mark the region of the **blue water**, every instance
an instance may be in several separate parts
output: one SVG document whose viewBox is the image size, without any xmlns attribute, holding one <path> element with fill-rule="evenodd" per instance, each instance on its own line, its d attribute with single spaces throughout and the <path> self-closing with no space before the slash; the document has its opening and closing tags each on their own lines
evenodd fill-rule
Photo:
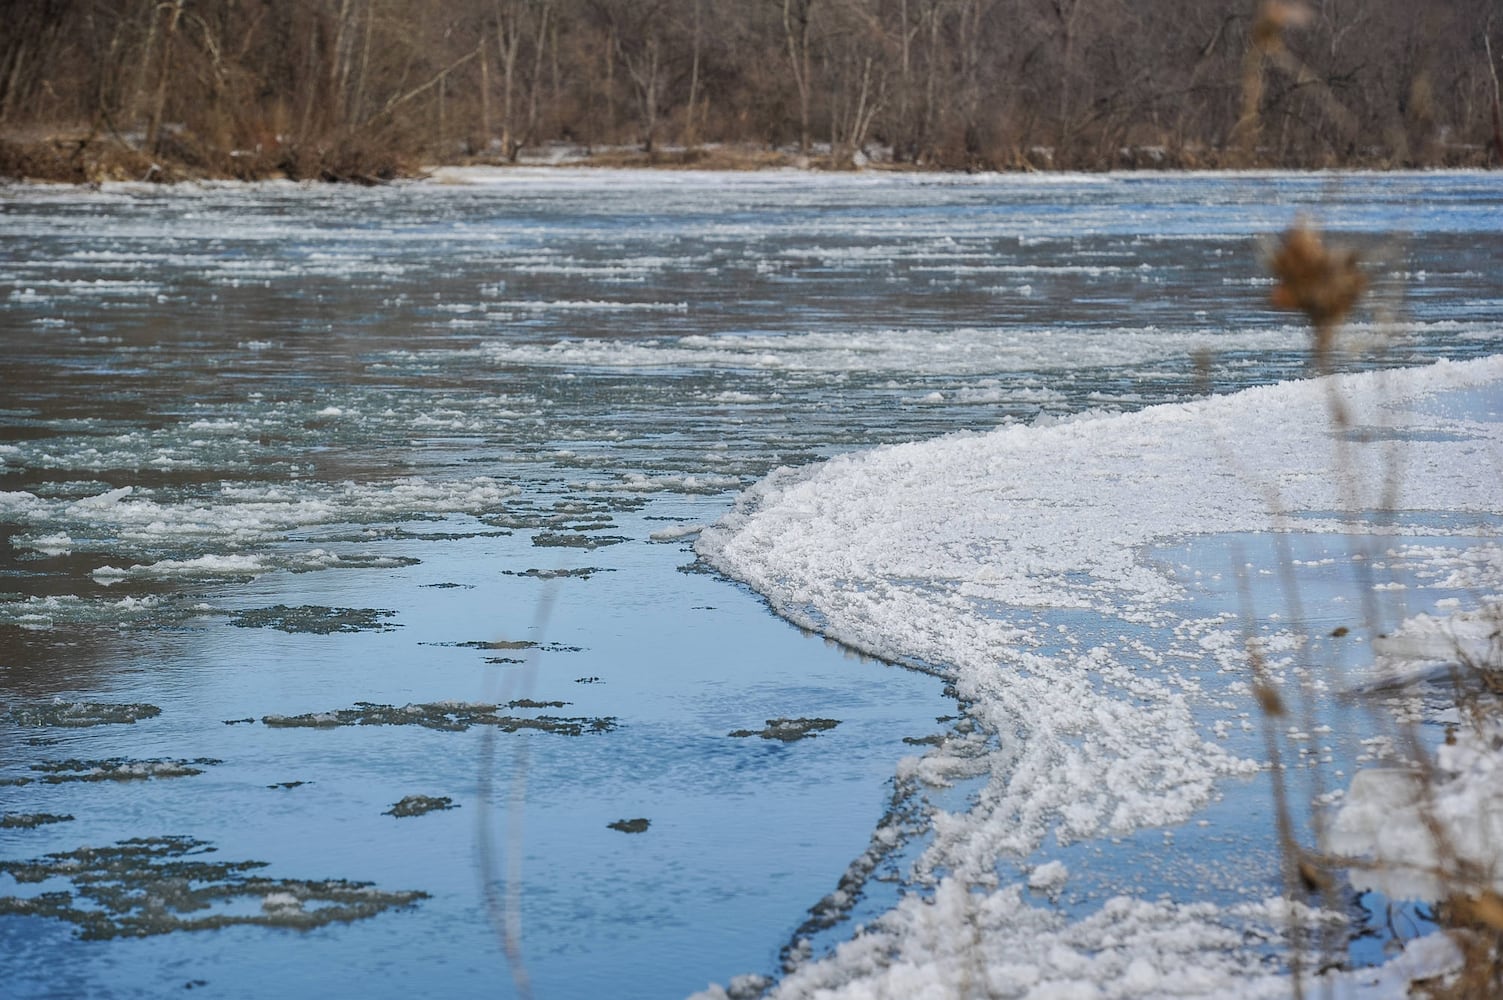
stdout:
<svg viewBox="0 0 1503 1000">
<path fill-rule="evenodd" d="M 869 839 L 888 805 L 896 763 L 957 710 L 938 678 L 860 659 L 774 619 L 745 588 L 696 570 L 688 532 L 721 516 L 738 490 L 769 471 L 857 448 L 1094 409 L 1123 410 L 1307 374 L 1305 332 L 1267 305 L 1259 242 L 1305 213 L 1361 251 L 1375 291 L 1337 365 L 1351 369 L 1495 353 L 1503 294 L 1503 182 L 1488 174 L 1009 177 L 729 175 L 514 171 L 463 184 L 429 182 L 366 190 L 290 186 L 0 188 L 0 698 L 11 708 L 63 702 L 149 702 L 162 714 L 136 723 L 59 729 L 0 722 L 0 779 L 38 776 L 32 765 L 61 760 L 217 758 L 201 775 L 132 782 L 0 785 L 0 813 L 69 813 L 73 821 L 0 831 L 0 861 L 151 836 L 191 836 L 276 878 L 342 878 L 430 894 L 413 907 L 306 932 L 258 926 L 88 942 L 58 919 L 0 915 L 0 978 L 14 996 L 157 996 L 192 985 L 207 996 L 512 995 L 514 974 L 486 912 L 484 881 L 516 890 L 521 965 L 536 996 L 680 996 L 744 971 L 777 972 L 780 950 Z M 608 733 L 453 733 L 405 725 L 281 730 L 259 719 L 380 704 L 526 699 L 570 703 L 549 713 L 615 720 Z M 325 634 L 243 626 L 275 607 L 365 610 L 352 631 Z M 836 728 L 794 743 L 727 735 L 781 717 L 838 719 Z M 406 795 L 449 796 L 458 808 L 398 820 L 382 812 Z M 23 885 L 0 873 L 0 896 L 78 890 L 66 879 Z M 884 910 L 898 889 L 871 882 L 857 918 Z M 610 822 L 649 818 L 646 833 L 621 833 Z M 527 572 L 596 571 L 549 580 Z"/>
</svg>

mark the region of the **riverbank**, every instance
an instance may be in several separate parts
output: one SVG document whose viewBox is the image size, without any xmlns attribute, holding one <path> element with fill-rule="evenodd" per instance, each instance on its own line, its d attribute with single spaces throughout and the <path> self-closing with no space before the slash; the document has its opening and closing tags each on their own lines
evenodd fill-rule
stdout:
<svg viewBox="0 0 1503 1000">
<path fill-rule="evenodd" d="M 81 184 L 134 181 L 166 184 L 210 180 L 292 180 L 368 186 L 424 176 L 437 167 L 573 167 L 578 168 L 751 171 L 777 169 L 847 172 L 861 170 L 929 173 L 1110 171 L 1183 172 L 1238 169 L 1352 169 L 1386 171 L 1417 169 L 1487 169 L 1495 164 L 1486 146 L 1450 145 L 1424 162 L 1398 160 L 1382 151 L 1287 164 L 1232 149 L 1146 145 L 1123 146 L 1084 162 L 1058 159 L 1053 148 L 1042 146 L 1012 150 L 1004 156 L 957 162 L 897 162 L 890 147 L 869 146 L 848 158 L 836 157 L 828 144 L 814 144 L 806 155 L 796 148 L 742 143 L 707 143 L 693 146 L 660 145 L 648 151 L 639 146 L 587 146 L 569 143 L 551 143 L 519 150 L 516 156 L 469 154 L 435 158 L 355 140 L 308 146 L 269 144 L 248 149 L 216 148 L 185 132 L 166 132 L 154 154 L 129 138 L 76 129 L 54 129 L 0 135 L 0 180 Z"/>
<path fill-rule="evenodd" d="M 153 153 L 127 138 L 89 130 L 33 130 L 0 136 L 0 179 L 35 182 L 86 184 L 133 181 L 165 184 L 206 180 L 252 181 L 278 179 L 371 185 L 423 174 L 421 162 L 402 153 L 354 142 L 314 148 L 274 145 L 242 149 L 219 148 L 202 142 L 189 133 L 167 132 Z"/>
</svg>

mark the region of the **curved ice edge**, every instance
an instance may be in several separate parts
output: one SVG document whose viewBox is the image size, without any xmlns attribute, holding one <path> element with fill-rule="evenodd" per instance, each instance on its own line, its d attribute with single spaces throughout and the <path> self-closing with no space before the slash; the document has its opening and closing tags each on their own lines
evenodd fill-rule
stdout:
<svg viewBox="0 0 1503 1000">
<path fill-rule="evenodd" d="M 946 879 L 928 902 L 909 896 L 871 928 L 838 947 L 829 959 L 800 966 L 764 995 L 779 999 L 814 997 L 824 1000 L 907 1000 L 914 997 L 986 997 L 1199 998 L 1206 1000 L 1286 1000 L 1293 995 L 1291 977 L 1271 965 L 1249 960 L 1245 953 L 1246 932 L 1277 934 L 1296 906 L 1308 922 L 1320 914 L 1279 899 L 1220 909 L 1212 905 L 1141 901 L 1122 896 L 1107 900 L 1099 910 L 1071 924 L 1054 912 L 1023 903 L 1016 885 L 981 897 Z M 1305 995 L 1358 1000 L 1384 1000 L 1407 995 L 1409 983 L 1452 973 L 1462 958 L 1449 936 L 1436 932 L 1408 942 L 1404 950 L 1379 967 L 1302 974 Z M 688 1000 L 736 1000 L 763 995 L 761 976 L 733 979 L 729 989 L 713 984 Z"/>
<path fill-rule="evenodd" d="M 1503 452 L 1503 424 L 1426 412 L 1417 404 L 1436 393 L 1503 382 L 1503 355 L 1476 361 L 1299 381 L 1049 428 L 1012 427 L 851 454 L 803 469 L 780 469 L 744 493 L 728 516 L 704 531 L 695 549 L 708 564 L 762 593 L 778 614 L 860 650 L 888 659 L 948 663 L 978 725 L 1001 736 L 991 759 L 992 781 L 969 814 L 936 816 L 936 841 L 914 873 L 953 870 L 932 895 L 910 897 L 829 958 L 804 964 L 779 985 L 778 996 L 802 996 L 816 989 L 866 996 L 904 995 L 945 982 L 942 941 L 973 941 L 983 925 L 987 944 L 966 958 L 990 981 L 1007 976 L 1044 917 L 1004 888 L 978 895 L 957 887 L 986 879 L 1000 857 L 1023 857 L 1052 831 L 1063 840 L 1184 820 L 1213 797 L 1216 779 L 1258 766 L 1232 758 L 1198 733 L 1181 696 L 1167 689 L 1151 690 L 1146 709 L 1125 703 L 1083 681 L 1112 665 L 1083 658 L 1042 658 L 1018 649 L 1024 636 L 976 608 L 1072 606 L 1080 589 L 1064 582 L 1088 573 L 1092 597 L 1121 618 L 1148 623 L 1171 620 L 1179 589 L 1139 559 L 1155 540 L 1196 534 L 1278 530 L 1292 515 L 1358 509 L 1386 485 L 1378 448 L 1397 449 L 1410 474 L 1399 486 L 1398 509 L 1496 514 L 1495 474 L 1477 466 Z M 1264 995 L 1266 979 L 1283 996 L 1288 979 L 1265 968 L 1247 971 L 1245 949 L 1218 933 L 1229 908 L 1175 903 L 1170 921 L 1186 944 L 1178 962 L 1156 953 L 1108 967 L 1018 968 L 1009 988 L 1048 981 L 1114 982 L 1123 996 L 1155 995 L 1171 966 L 1180 986 L 1189 968 L 1203 970 L 1206 995 Z M 1445 433 L 1375 435 L 1372 447 L 1332 432 L 1332 402 L 1338 398 L 1354 426 Z M 1341 530 L 1341 520 L 1300 520 L 1300 530 Z M 1098 785 L 1108 773 L 1122 791 L 1104 804 Z M 1216 956 L 1228 948 L 1238 953 L 1223 970 Z M 1059 930 L 1079 929 L 1107 912 L 1103 911 Z M 946 892 L 967 900 L 946 910 Z"/>
<path fill-rule="evenodd" d="M 1400 409 L 1437 393 L 1503 381 L 1503 354 L 1473 361 L 1282 383 L 1232 394 L 1046 427 L 1009 426 L 988 432 L 958 432 L 937 439 L 850 453 L 806 467 L 780 467 L 741 493 L 730 513 L 702 531 L 694 552 L 712 568 L 761 592 L 779 616 L 871 655 L 901 662 L 913 655 L 906 629 L 875 630 L 829 606 L 848 586 L 881 592 L 908 550 L 940 540 L 986 547 L 967 561 L 953 560 L 934 580 L 964 589 L 965 596 L 1042 607 L 1075 605 L 1076 595 L 1049 590 L 1062 572 L 1092 572 L 1102 585 L 1133 598 L 1179 596 L 1173 586 L 1132 564 L 1137 550 L 1163 538 L 1272 528 L 1299 516 L 1301 530 L 1330 530 L 1340 525 L 1311 515 L 1347 507 L 1322 483 L 1308 481 L 1328 473 L 1333 454 L 1326 408 L 1333 391 L 1346 400 L 1352 421 L 1455 433 L 1457 441 L 1399 442 L 1431 456 L 1423 481 L 1403 483 L 1411 510 L 1493 512 L 1494 500 L 1472 461 L 1446 465 L 1433 458 L 1469 458 L 1476 445 L 1499 440 L 1499 426 Z M 1119 463 L 1096 478 L 1135 476 L 1132 486 L 1153 487 L 1169 507 L 1147 511 L 1128 499 L 1072 488 L 1094 456 Z M 936 512 L 970 509 L 957 527 L 925 520 L 924 509 L 899 509 L 927 481 L 936 485 Z M 1067 504 L 1050 505 L 1031 484 L 1006 479 L 1006 472 L 1044 461 L 1050 483 L 1036 484 Z M 1013 578 L 997 559 L 1000 527 L 1031 557 Z M 1021 537 L 1057 512 L 1073 520 L 1068 535 Z M 1271 511 L 1253 491 L 1274 484 L 1270 477 L 1284 478 L 1283 510 Z M 1259 417 L 1276 414 L 1277 432 L 1259 439 L 1253 433 Z M 1182 432 L 1199 424 L 1203 433 L 1192 449 Z M 1282 460 L 1270 475 L 1243 476 L 1267 470 L 1270 457 Z M 889 556 L 883 550 L 906 543 L 905 551 Z M 965 478 L 954 475 L 958 466 L 974 470 Z M 1172 435 L 1175 455 L 1162 454 Z M 891 490 L 881 480 L 901 477 Z M 967 539 L 966 528 L 986 528 Z M 883 556 L 863 565 L 861 555 Z"/>
</svg>

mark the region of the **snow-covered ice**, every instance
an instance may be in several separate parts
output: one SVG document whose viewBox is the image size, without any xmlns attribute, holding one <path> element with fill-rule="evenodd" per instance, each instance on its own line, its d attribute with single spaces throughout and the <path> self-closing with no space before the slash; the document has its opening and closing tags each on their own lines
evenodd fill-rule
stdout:
<svg viewBox="0 0 1503 1000">
<path fill-rule="evenodd" d="M 731 514 L 702 533 L 696 548 L 712 565 L 758 589 L 781 615 L 870 654 L 939 669 L 951 677 L 974 722 L 988 737 L 985 785 L 968 806 L 933 817 L 934 838 L 913 873 L 937 888 L 912 896 L 828 959 L 808 962 L 780 984 L 776 996 L 1044 996 L 1279 995 L 1288 988 L 1276 969 L 1243 953 L 1247 917 L 1210 904 L 1122 899 L 1073 924 L 1024 900 L 998 864 L 1027 858 L 1047 842 L 1113 836 L 1189 819 L 1217 797 L 1219 781 L 1261 766 L 1227 751 L 1196 721 L 1193 693 L 1173 672 L 1137 672 L 1104 649 L 1047 650 L 1030 613 L 1074 609 L 1149 627 L 1169 627 L 1183 615 L 1184 587 L 1145 556 L 1155 543 L 1217 533 L 1407 531 L 1402 522 L 1373 528 L 1374 510 L 1495 516 L 1503 425 L 1430 405 L 1446 392 L 1503 390 L 1503 356 L 1466 363 L 1296 382 L 1047 427 L 1016 426 L 846 455 L 812 467 L 779 470 L 745 494 Z M 931 771 L 947 751 L 941 746 L 926 755 Z M 1475 755 L 1457 769 L 1476 771 Z"/>
</svg>

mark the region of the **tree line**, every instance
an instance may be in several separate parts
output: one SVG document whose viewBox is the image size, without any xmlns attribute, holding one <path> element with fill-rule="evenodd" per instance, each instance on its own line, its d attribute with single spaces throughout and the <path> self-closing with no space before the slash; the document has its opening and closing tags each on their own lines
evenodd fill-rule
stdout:
<svg viewBox="0 0 1503 1000">
<path fill-rule="evenodd" d="M 1503 7 L 1498 0 L 432 0 L 0 0 L 0 132 L 13 158 L 41 143 L 62 160 L 109 144 L 155 167 L 227 176 L 366 177 L 393 175 L 418 162 L 509 161 L 549 143 L 570 143 L 595 151 L 631 148 L 647 161 L 702 162 L 717 147 L 776 150 L 839 168 L 879 154 L 893 163 L 947 169 L 1483 164 L 1503 160 L 1497 65 L 1503 53 Z"/>
</svg>

